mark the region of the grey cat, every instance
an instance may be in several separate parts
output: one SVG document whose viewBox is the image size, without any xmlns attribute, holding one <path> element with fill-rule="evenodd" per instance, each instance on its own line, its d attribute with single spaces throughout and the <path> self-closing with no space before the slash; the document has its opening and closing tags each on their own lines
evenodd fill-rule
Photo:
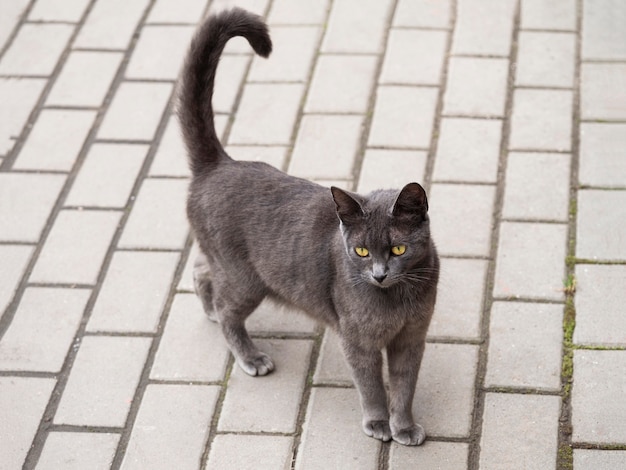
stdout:
<svg viewBox="0 0 626 470">
<path fill-rule="evenodd" d="M 190 47 L 180 85 L 179 115 L 192 171 L 187 207 L 188 217 L 201 251 L 194 272 L 196 290 L 208 315 L 219 324 L 238 365 L 248 374 L 262 376 L 275 369 L 272 360 L 255 346 L 245 329 L 245 320 L 266 297 L 298 308 L 336 330 L 359 393 L 363 416 L 362 426 L 367 435 L 385 441 L 392 439 L 404 445 L 419 445 L 425 440 L 425 431 L 412 418 L 412 404 L 428 326 L 434 309 L 439 271 L 438 255 L 430 235 L 427 198 L 424 189 L 417 183 L 409 183 L 401 190 L 381 190 L 362 196 L 335 187 L 328 189 L 308 181 L 290 176 L 264 163 L 235 161 L 226 154 L 215 133 L 212 104 L 215 73 L 225 43 L 234 36 L 244 36 L 257 54 L 267 58 L 272 48 L 267 27 L 261 18 L 240 9 L 234 9 L 210 18 L 200 27 Z M 389 401 L 382 376 L 382 350 L 386 350 L 389 372 Z M 281 119 L 277 116 L 261 116 L 257 119 Z"/>
</svg>

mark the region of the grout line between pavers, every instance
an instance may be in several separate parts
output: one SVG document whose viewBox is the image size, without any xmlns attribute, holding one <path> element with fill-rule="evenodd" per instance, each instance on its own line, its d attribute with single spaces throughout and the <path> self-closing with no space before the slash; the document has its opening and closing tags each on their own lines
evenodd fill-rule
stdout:
<svg viewBox="0 0 626 470">
<path fill-rule="evenodd" d="M 6 52 L 12 45 L 17 35 L 23 24 L 27 22 L 27 17 L 29 16 L 36 1 L 37 0 L 30 0 L 28 4 L 24 9 L 19 19 L 13 28 L 11 33 L 7 37 L 4 45 L 0 50 L 0 62 L 4 56 Z"/>
</svg>

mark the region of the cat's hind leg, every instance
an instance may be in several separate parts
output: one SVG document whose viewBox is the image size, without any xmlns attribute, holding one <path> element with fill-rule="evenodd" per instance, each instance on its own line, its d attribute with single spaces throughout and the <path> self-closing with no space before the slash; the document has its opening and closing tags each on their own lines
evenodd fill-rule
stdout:
<svg viewBox="0 0 626 470">
<path fill-rule="evenodd" d="M 210 266 L 207 258 L 201 251 L 194 261 L 193 274 L 194 286 L 196 294 L 201 300 L 204 311 L 211 320 L 216 322 L 218 319 L 213 302 L 213 291 Z"/>
</svg>

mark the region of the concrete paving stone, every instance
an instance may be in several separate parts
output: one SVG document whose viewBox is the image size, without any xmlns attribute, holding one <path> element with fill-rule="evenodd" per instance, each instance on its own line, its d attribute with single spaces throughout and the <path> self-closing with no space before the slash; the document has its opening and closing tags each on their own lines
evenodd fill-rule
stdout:
<svg viewBox="0 0 626 470">
<path fill-rule="evenodd" d="M 569 151 L 571 147 L 571 135 L 573 100 L 572 91 L 564 90 L 516 89 L 514 93 L 509 148 L 513 149 L 555 151 Z"/>
<path fill-rule="evenodd" d="M 290 468 L 292 453 L 292 438 L 287 436 L 242 435 L 228 434 L 216 435 L 212 444 L 207 463 L 204 468 L 208 470 L 221 468 L 226 469 L 252 470 L 259 469 L 283 469 Z"/>
<path fill-rule="evenodd" d="M 309 74 L 321 31 L 319 26 L 272 26 L 271 31 L 273 46 L 272 53 L 269 60 L 255 55 L 248 77 L 248 81 L 259 82 L 305 82 Z"/>
<path fill-rule="evenodd" d="M 568 222 L 571 154 L 523 153 L 511 152 L 508 157 L 506 175 L 506 183 L 504 196 L 503 213 L 504 218 L 536 220 L 548 220 L 564 222 Z"/>
<path fill-rule="evenodd" d="M 446 31 L 428 30 L 390 29 L 385 56 L 380 78 L 380 83 L 393 84 L 424 85 L 439 85 L 446 51 L 448 34 Z"/>
<path fill-rule="evenodd" d="M 0 154 L 7 154 L 13 147 L 30 115 L 32 110 L 42 91 L 46 81 L 41 79 L 11 78 L 4 78 L 0 77 L 0 102 L 3 104 L 0 107 Z"/>
<path fill-rule="evenodd" d="M 110 49 L 127 49 L 138 23 L 149 3 L 149 0 L 141 0 L 130 2 L 123 0 L 97 1 L 87 17 L 73 46 L 77 48 Z M 110 33 L 115 30 L 115 34 Z"/>
<path fill-rule="evenodd" d="M 469 437 L 471 428 L 474 400 L 474 391 L 476 370 L 478 359 L 478 346 L 455 344 L 427 344 L 425 353 L 418 380 L 415 397 L 413 404 L 413 414 L 417 423 L 421 424 L 425 429 L 427 436 L 450 437 Z"/>
<path fill-rule="evenodd" d="M 163 135 L 149 170 L 149 176 L 157 177 L 161 176 L 178 177 L 188 177 L 191 173 L 188 165 L 187 152 L 183 141 L 178 119 L 172 114 L 167 124 Z"/>
<path fill-rule="evenodd" d="M 77 106 L 85 106 L 100 107 L 102 104 L 123 57 L 122 53 L 112 52 L 71 51 L 51 91 L 46 100 L 46 105 Z"/>
<path fill-rule="evenodd" d="M 434 181 L 449 181 L 497 183 L 498 166 L 499 162 L 502 121 L 498 120 L 455 118 L 442 118 L 439 133 L 439 138 L 433 176 Z"/>
<path fill-rule="evenodd" d="M 622 120 L 626 119 L 626 84 L 626 63 L 583 63 L 581 67 L 581 120 Z"/>
<path fill-rule="evenodd" d="M 257 308 L 251 316 L 247 318 L 246 325 L 247 329 L 253 334 L 257 333 L 284 334 L 296 333 L 309 334 L 313 334 L 316 330 L 317 322 L 303 312 L 291 307 L 285 305 L 281 305 L 266 298 Z"/>
<path fill-rule="evenodd" d="M 16 0 L 8 2 L 3 2 L 2 9 L 2 14 L 0 17 L 0 50 L 5 46 L 5 42 L 12 33 L 19 21 L 21 16 L 30 2 L 27 0 Z"/>
<path fill-rule="evenodd" d="M 593 444 L 623 444 L 626 440 L 626 409 L 623 405 L 623 398 L 626 387 L 626 376 L 623 372 L 626 368 L 626 352 L 617 350 L 613 351 L 574 350 L 574 382 L 572 388 L 572 422 L 573 428 L 572 441 L 576 443 L 581 442 Z"/>
<path fill-rule="evenodd" d="M 159 380 L 175 380 L 215 382 L 223 380 L 227 361 L 229 354 L 229 350 L 218 324 L 209 320 L 202 309 L 201 301 L 193 294 L 178 294 L 174 299 L 151 371 L 149 378 Z"/>
<path fill-rule="evenodd" d="M 152 338 L 126 337 L 86 336 L 82 340 L 66 386 L 54 418 L 54 424 L 123 427 L 145 362 Z"/>
<path fill-rule="evenodd" d="M 52 21 L 75 22 L 79 22 L 89 2 L 88 0 L 71 0 L 60 3 L 53 0 L 41 0 L 35 3 L 28 16 L 29 21 Z"/>
<path fill-rule="evenodd" d="M 194 292 L 193 270 L 194 264 L 199 252 L 199 248 L 196 241 L 194 240 L 190 249 L 190 251 L 177 288 L 178 291 Z"/>
<path fill-rule="evenodd" d="M 135 79 L 152 79 L 173 80 L 177 78 L 193 34 L 195 30 L 195 26 L 182 26 L 174 25 L 156 26 L 146 25 L 142 29 L 138 40 L 125 73 L 126 78 Z"/>
<path fill-rule="evenodd" d="M 442 258 L 437 300 L 435 311 L 430 325 L 428 334 L 429 338 L 463 339 L 465 340 L 481 338 L 481 322 L 483 307 L 483 300 L 488 264 L 486 260 Z"/>
<path fill-rule="evenodd" d="M 216 113 L 231 113 L 248 68 L 251 58 L 247 56 L 235 55 L 223 55 L 220 60 L 216 75 L 213 99 L 213 108 Z"/>
<path fill-rule="evenodd" d="M 206 0 L 157 0 L 153 5 L 147 19 L 147 23 L 188 23 L 195 24 L 202 16 L 207 4 Z"/>
<path fill-rule="evenodd" d="M 580 156 L 579 181 L 581 185 L 586 185 L 606 187 L 626 187 L 626 139 L 626 124 L 618 123 L 580 123 Z"/>
<path fill-rule="evenodd" d="M 52 379 L 17 377 L 0 377 L 0 414 L 3 418 L 0 422 L 0 446 L 3 450 L 2 455 L 2 467 L 8 469 L 22 468 L 26 456 L 31 447 L 32 440 L 35 436 L 45 409 L 56 381 Z"/>
<path fill-rule="evenodd" d="M 116 93 L 100 127 L 97 138 L 104 139 L 135 140 L 152 140 L 168 100 L 172 92 L 173 85 L 166 83 L 155 83 L 123 82 Z"/>
<path fill-rule="evenodd" d="M 276 0 L 272 2 L 271 9 L 268 16 L 268 22 L 270 25 L 293 24 L 322 24 L 325 20 L 329 2 L 328 0 L 322 0 L 314 2 L 293 2 L 289 0 Z"/>
<path fill-rule="evenodd" d="M 430 191 L 429 200 L 429 212 L 431 220 L 431 233 L 441 255 L 464 256 L 489 256 L 491 243 L 492 219 L 495 194 L 495 187 L 482 185 L 467 185 L 433 184 Z"/>
<path fill-rule="evenodd" d="M 62 53 L 66 46 L 76 26 L 65 24 L 26 24 L 21 26 L 14 40 L 3 56 L 0 65 L 0 74 L 11 75 L 39 75 L 46 76 L 52 74 Z"/>
<path fill-rule="evenodd" d="M 228 390 L 225 397 L 218 425 L 218 431 L 247 432 L 275 432 L 290 433 L 296 431 L 296 422 L 302 393 L 306 379 L 312 346 L 312 340 L 256 340 L 259 349 L 271 356 L 276 367 L 271 374 L 261 377 L 250 377 L 236 364 L 228 381 Z"/>
<path fill-rule="evenodd" d="M 389 150 L 367 149 L 362 164 L 358 187 L 358 193 L 366 193 L 378 189 L 400 189 L 409 182 L 423 182 L 427 156 L 426 151 L 408 150 Z"/>
<path fill-rule="evenodd" d="M 23 275 L 34 248 L 33 246 L 19 245 L 3 245 L 0 245 L 0 260 L 2 258 L 3 268 L 0 272 L 0 312 L 3 312 L 13 297 L 18 284 Z"/>
<path fill-rule="evenodd" d="M 303 115 L 289 166 L 289 173 L 297 177 L 339 179 L 352 177 L 354 164 L 359 147 L 363 128 L 363 116 L 315 115 Z"/>
<path fill-rule="evenodd" d="M 0 176 L 0 241 L 38 242 L 45 224 L 65 182 L 65 175 L 39 174 L 8 172 L 2 172 Z"/>
<path fill-rule="evenodd" d="M 450 26 L 451 10 L 451 4 L 450 0 L 400 0 L 397 4 L 393 21 L 393 26 L 398 27 L 416 27 L 447 28 Z"/>
<path fill-rule="evenodd" d="M 575 31 L 577 27 L 577 4 L 576 0 L 552 0 L 548 2 L 541 0 L 524 0 L 521 2 L 520 23 L 522 29 L 553 30 Z"/>
<path fill-rule="evenodd" d="M 578 449 L 574 449 L 573 454 L 573 458 L 574 468 L 581 470 L 610 469 L 626 468 L 626 451 L 622 450 L 600 450 Z"/>
<path fill-rule="evenodd" d="M 468 57 L 452 57 L 449 63 L 448 82 L 444 98 L 444 115 L 483 117 L 500 117 L 504 116 L 509 61 L 507 59 Z"/>
<path fill-rule="evenodd" d="M 115 454 L 120 436 L 118 434 L 100 433 L 66 432 L 50 432 L 45 442 L 42 453 L 37 463 L 37 470 L 55 470 L 63 468 L 65 470 L 81 470 L 85 469 L 96 470 L 106 470 L 110 468 Z"/>
<path fill-rule="evenodd" d="M 452 54 L 509 56 L 510 51 L 514 17 L 517 3 L 513 0 L 460 0 L 457 7 L 457 16 L 452 45 Z"/>
<path fill-rule="evenodd" d="M 305 104 L 304 111 L 308 113 L 365 113 L 367 110 L 375 73 L 377 60 L 376 56 L 360 55 L 320 55 L 317 62 Z M 341 80 L 336 79 L 340 76 Z"/>
<path fill-rule="evenodd" d="M 149 252 L 115 252 L 113 257 L 87 326 L 87 331 L 126 332 L 137 332 L 156 333 L 160 317 L 169 293 L 169 288 L 179 260 L 179 253 Z"/>
<path fill-rule="evenodd" d="M 357 468 L 361 470 L 374 470 L 378 468 L 378 454 L 381 442 L 365 435 L 361 427 L 362 418 L 358 395 L 356 389 L 314 387 L 311 392 L 302 435 L 295 466 L 295 470 L 316 469 L 327 469 L 334 468 L 338 469 Z"/>
<path fill-rule="evenodd" d="M 600 60 L 626 60 L 626 29 L 624 25 L 626 21 L 626 4 L 619 0 L 607 0 L 603 2 L 584 0 L 583 4 L 582 25 L 582 51 L 581 55 L 583 60 L 593 59 Z"/>
<path fill-rule="evenodd" d="M 486 393 L 481 440 L 480 469 L 526 469 L 530 468 L 543 469 L 554 468 L 557 456 L 558 424 L 562 399 L 558 396 L 522 395 L 505 393 Z"/>
<path fill-rule="evenodd" d="M 390 0 L 339 0 L 334 1 L 328 22 L 326 32 L 321 50 L 323 52 L 372 53 L 378 53 L 382 51 L 387 19 L 390 9 Z"/>
<path fill-rule="evenodd" d="M 492 305 L 489 332 L 490 337 L 485 387 L 517 387 L 538 389 L 559 392 L 561 387 L 561 366 L 563 311 L 563 305 L 551 304 L 504 302 L 496 302 Z"/>
<path fill-rule="evenodd" d="M 147 469 L 197 468 L 202 456 L 216 402 L 219 394 L 219 387 L 202 385 L 168 385 L 150 384 L 147 388 L 140 407 L 121 468 L 126 469 Z"/>
<path fill-rule="evenodd" d="M 578 192 L 578 204 L 576 256 L 580 258 L 611 261 L 626 261 L 626 239 L 624 235 L 624 221 L 626 221 L 626 191 L 615 191 L 583 190 Z"/>
<path fill-rule="evenodd" d="M 467 467 L 469 448 L 469 444 L 458 442 L 440 442 L 427 440 L 419 449 L 407 446 L 403 446 L 396 443 L 391 443 L 390 454 L 390 463 L 389 468 L 394 469 L 406 469 L 413 468 L 419 461 L 419 467 L 431 470 L 465 470 Z"/>
<path fill-rule="evenodd" d="M 336 333 L 328 327 L 325 331 L 321 346 L 319 357 L 317 361 L 316 368 L 313 378 L 313 383 L 317 385 L 334 385 L 352 387 L 353 381 L 350 370 L 340 346 L 339 339 Z"/>
<path fill-rule="evenodd" d="M 500 234 L 493 295 L 500 298 L 528 298 L 538 300 L 563 300 L 564 296 L 563 286 L 567 239 L 567 224 L 559 224 L 504 222 L 500 224 Z"/>
<path fill-rule="evenodd" d="M 576 51 L 576 37 L 574 33 L 521 31 L 519 37 L 517 63 L 515 81 L 517 86 L 538 86 L 571 88 L 574 84 L 574 75 Z"/>
<path fill-rule="evenodd" d="M 237 6 L 260 16 L 264 17 L 268 7 L 269 0 L 212 0 L 208 13 L 212 14 L 219 11 Z"/>
<path fill-rule="evenodd" d="M 284 146 L 229 146 L 225 148 L 229 155 L 236 160 L 247 161 L 257 161 L 266 163 L 280 170 L 284 170 L 287 156 L 288 147 Z"/>
<path fill-rule="evenodd" d="M 185 243 L 189 229 L 185 209 L 188 181 L 177 179 L 145 179 L 136 200 L 119 242 L 119 247 L 135 249 L 137 248 L 170 249 L 178 250 L 182 249 Z"/>
<path fill-rule="evenodd" d="M 626 266 L 620 265 L 609 266 L 599 265 L 578 265 L 576 267 L 577 290 L 575 298 L 576 314 L 576 328 L 574 332 L 574 343 L 588 345 L 626 346 L 626 318 L 623 314 L 622 301 L 617 293 L 626 292 Z"/>
<path fill-rule="evenodd" d="M 27 288 L 22 298 L 15 316 L 6 332 L 0 341 L 0 370 L 19 371 L 60 372 L 67 353 L 73 342 L 75 334 L 81 322 L 83 312 L 92 291 L 84 289 L 38 288 Z"/>
<path fill-rule="evenodd" d="M 96 116 L 96 111 L 80 110 L 50 110 L 44 109 L 39 116 L 28 139 L 17 158 L 13 169 L 70 171 L 74 165 Z"/>
<path fill-rule="evenodd" d="M 30 277 L 30 282 L 81 284 L 95 284 L 103 261 L 121 217 L 121 213 L 114 211 L 63 210 L 58 215 L 41 252 Z"/>
<path fill-rule="evenodd" d="M 238 111 L 229 138 L 229 144 L 256 144 L 289 145 L 293 128 L 300 105 L 303 92 L 303 84 L 247 84 L 244 89 Z M 281 119 L 263 119 L 262 116 L 281 116 Z"/>
<path fill-rule="evenodd" d="M 124 208 L 127 202 L 148 150 L 148 146 L 144 145 L 95 143 L 91 148 L 72 185 L 71 191 L 65 201 L 65 206 L 109 207 L 114 208 Z"/>
<path fill-rule="evenodd" d="M 428 148 L 430 144 L 431 134 L 438 95 L 438 90 L 434 88 L 422 88 L 398 86 L 380 86 L 377 90 L 376 102 L 368 144 L 369 146 L 423 148 Z"/>
</svg>

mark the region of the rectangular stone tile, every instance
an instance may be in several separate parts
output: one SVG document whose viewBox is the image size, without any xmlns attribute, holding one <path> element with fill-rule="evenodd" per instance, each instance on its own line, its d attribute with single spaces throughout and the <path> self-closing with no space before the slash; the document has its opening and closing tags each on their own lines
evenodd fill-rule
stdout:
<svg viewBox="0 0 626 470">
<path fill-rule="evenodd" d="M 503 209 L 503 217 L 508 218 L 536 220 L 550 220 L 568 222 L 571 154 L 525 153 L 510 152 L 508 157 Z"/>
<path fill-rule="evenodd" d="M 622 450 L 600 450 L 578 449 L 574 449 L 573 454 L 574 469 L 600 469 L 604 468 L 609 469 L 613 468 L 616 469 L 626 467 L 626 451 Z"/>
<path fill-rule="evenodd" d="M 451 4 L 450 0 L 400 0 L 397 4 L 393 21 L 393 26 L 414 27 L 448 28 L 450 25 L 451 11 Z"/>
<path fill-rule="evenodd" d="M 326 11 L 328 7 L 329 0 L 322 0 L 314 2 L 293 2 L 289 0 L 273 0 L 268 17 L 268 22 L 270 25 L 277 24 L 322 24 L 326 17 Z"/>
<path fill-rule="evenodd" d="M 602 2 L 584 0 L 583 4 L 582 27 L 582 59 L 611 60 L 626 60 L 626 29 L 624 25 L 626 21 L 626 4 L 619 0 L 606 0 Z"/>
<path fill-rule="evenodd" d="M 229 379 L 227 391 L 218 425 L 218 431 L 253 432 L 275 432 L 290 433 L 295 431 L 296 419 L 303 389 L 307 374 L 312 341 L 306 340 L 255 340 L 260 350 L 270 355 L 276 367 L 272 373 L 263 377 L 250 377 L 236 364 Z"/>
<path fill-rule="evenodd" d="M 574 33 L 533 32 L 522 31 L 520 32 L 515 80 L 517 86 L 538 86 L 571 88 L 574 84 L 576 37 Z"/>
<path fill-rule="evenodd" d="M 622 261 L 626 260 L 626 237 L 624 237 L 624 221 L 626 221 L 626 191 L 583 190 L 578 192 L 577 236 L 576 251 L 576 257 L 597 260 L 607 260 Z"/>
<path fill-rule="evenodd" d="M 66 470 L 81 470 L 85 469 L 96 470 L 106 470 L 110 468 L 115 454 L 120 436 L 118 434 L 73 432 L 50 432 L 45 442 L 42 453 L 37 463 L 37 470 L 56 470 L 62 468 Z"/>
<path fill-rule="evenodd" d="M 491 55 L 509 56 L 516 4 L 515 0 L 460 0 L 457 7 L 457 16 L 455 30 L 453 38 L 452 49 L 452 54 Z"/>
<path fill-rule="evenodd" d="M 353 381 L 350 370 L 341 348 L 337 334 L 332 329 L 328 328 L 325 331 L 313 379 L 314 384 L 319 385 L 336 385 L 349 387 L 353 387 Z"/>
<path fill-rule="evenodd" d="M 167 124 L 163 135 L 149 170 L 149 176 L 165 176 L 186 177 L 191 175 L 188 165 L 187 152 L 183 141 L 178 119 L 172 114 Z"/>
<path fill-rule="evenodd" d="M 574 340 L 575 344 L 591 345 L 626 346 L 626 318 L 623 314 L 623 303 L 620 295 L 614 294 L 626 292 L 626 266 L 579 265 L 576 268 L 576 274 L 577 287 L 575 299 L 576 311 L 576 328 L 574 332 Z"/>
<path fill-rule="evenodd" d="M 442 118 L 434 168 L 433 180 L 440 181 L 480 182 L 493 183 L 497 182 L 497 176 L 500 152 L 500 145 L 502 121 L 498 120 L 454 118 Z"/>
<path fill-rule="evenodd" d="M 436 88 L 419 88 L 395 86 L 379 86 L 377 91 L 376 103 L 368 142 L 368 146 L 429 148 L 438 93 Z"/>
<path fill-rule="evenodd" d="M 24 371 L 59 372 L 62 367 L 68 350 L 72 344 L 83 315 L 83 312 L 91 292 L 85 289 L 35 288 L 28 288 L 23 295 L 15 316 L 5 334 L 0 341 L 0 370 Z"/>
<path fill-rule="evenodd" d="M 437 301 L 434 314 L 428 332 L 429 338 L 464 339 L 479 339 L 481 335 L 481 322 L 483 307 L 483 300 L 488 262 L 484 260 L 442 258 Z"/>
<path fill-rule="evenodd" d="M 0 174 L 0 241 L 38 242 L 42 231 L 56 202 L 60 192 L 65 182 L 65 175 L 39 174 L 4 172 Z"/>
<path fill-rule="evenodd" d="M 322 47 L 322 52 L 342 52 L 375 53 L 380 52 L 383 46 L 384 32 L 389 12 L 390 2 L 386 0 L 337 0 L 333 4 Z"/>
<path fill-rule="evenodd" d="M 580 156 L 579 181 L 581 185 L 586 185 L 608 187 L 626 187 L 626 124 L 618 123 L 580 123 Z"/>
<path fill-rule="evenodd" d="M 0 15 L 0 48 L 4 47 L 6 41 L 11 34 L 18 23 L 23 13 L 30 2 L 27 0 L 16 0 L 3 3 L 2 15 Z"/>
<path fill-rule="evenodd" d="M 0 74 L 13 75 L 51 75 L 76 26 L 64 24 L 24 24 L 20 28 L 15 38 L 0 62 Z"/>
<path fill-rule="evenodd" d="M 355 159 L 360 144 L 363 121 L 363 116 L 306 115 L 302 117 L 289 168 L 289 173 L 296 176 L 310 178 L 351 178 Z"/>
<path fill-rule="evenodd" d="M 369 99 L 374 78 L 377 59 L 375 56 L 361 55 L 320 55 L 317 62 L 308 94 L 304 109 L 305 112 L 350 113 L 365 113 L 368 107 Z M 340 76 L 341 80 L 336 79 Z"/>
<path fill-rule="evenodd" d="M 74 165 L 96 116 L 96 111 L 78 110 L 43 110 L 36 121 L 32 130 L 14 165 L 14 169 L 52 170 L 70 171 Z"/>
<path fill-rule="evenodd" d="M 439 85 L 442 71 L 444 58 L 446 54 L 447 40 L 448 33 L 446 31 L 426 30 L 391 29 L 389 35 L 380 78 L 380 83 L 406 84 Z"/>
<path fill-rule="evenodd" d="M 576 0 L 552 0 L 548 2 L 541 0 L 523 0 L 521 3 L 520 21 L 522 29 L 559 30 L 572 31 L 576 30 L 577 16 L 577 4 Z"/>
<path fill-rule="evenodd" d="M 141 248 L 182 249 L 185 243 L 189 229 L 185 209 L 188 181 L 176 179 L 145 179 L 136 200 L 119 242 L 119 247 L 132 249 Z"/>
<path fill-rule="evenodd" d="M 86 158 L 81 167 L 65 202 L 65 206 L 111 207 L 116 208 L 125 208 L 149 147 L 144 145 L 96 143 L 92 145 Z"/>
<path fill-rule="evenodd" d="M 195 239 L 194 239 L 191 246 L 187 260 L 183 269 L 179 283 L 177 287 L 177 291 L 195 292 L 193 277 L 193 270 L 194 264 L 199 252 L 199 248 Z"/>
<path fill-rule="evenodd" d="M 290 144 L 293 126 L 295 122 L 303 91 L 303 86 L 299 84 L 247 84 L 244 89 L 237 115 L 230 134 L 229 144 L 261 144 L 284 145 Z M 259 116 L 280 116 L 280 119 L 259 119 Z"/>
<path fill-rule="evenodd" d="M 2 418 L 2 432 L 0 432 L 0 446 L 3 450 L 2 455 L 2 465 L 9 469 L 21 468 L 35 436 L 55 383 L 54 379 L 16 377 L 0 377 L 0 414 Z"/>
<path fill-rule="evenodd" d="M 367 149 L 362 164 L 358 187 L 358 192 L 365 193 L 378 189 L 387 188 L 399 189 L 410 182 L 423 182 L 427 156 L 426 151 L 406 150 L 389 150 Z"/>
<path fill-rule="evenodd" d="M 175 298 L 170 311 L 150 374 L 150 379 L 169 380 L 210 381 L 223 381 L 229 351 L 223 336 L 219 324 L 210 321 L 204 312 L 199 298 L 194 294 L 178 294 Z"/>
<path fill-rule="evenodd" d="M 151 9 L 147 19 L 147 23 L 189 23 L 194 24 L 198 22 L 201 18 L 207 3 L 206 0 L 157 0 Z"/>
<path fill-rule="evenodd" d="M 364 470 L 374 470 L 378 468 L 378 454 L 381 442 L 365 435 L 361 427 L 362 418 L 358 395 L 355 389 L 313 387 L 311 393 L 303 429 L 302 440 L 299 447 L 295 466 L 296 470 L 303 470 L 313 468 L 356 468 Z"/>
<path fill-rule="evenodd" d="M 29 260 L 34 250 L 34 246 L 18 245 L 0 245 L 0 260 L 2 258 L 3 268 L 0 272 L 0 312 L 3 312 L 15 294 L 15 290 L 23 275 Z"/>
<path fill-rule="evenodd" d="M 581 67 L 581 120 L 622 120 L 626 119 L 626 78 L 626 63 L 583 63 Z"/>
<path fill-rule="evenodd" d="M 495 194 L 495 187 L 482 185 L 467 185 L 433 184 L 429 196 L 429 211 L 431 222 L 431 232 L 441 255 L 466 256 L 489 256 L 491 240 L 493 207 Z"/>
<path fill-rule="evenodd" d="M 219 393 L 219 387 L 200 385 L 153 385 L 148 385 L 140 407 L 121 468 L 126 469 L 147 469 L 197 468 L 201 459 L 205 443 L 209 432 L 212 416 Z"/>
<path fill-rule="evenodd" d="M 54 419 L 55 424 L 123 427 L 145 362 L 152 339 L 132 337 L 109 337 L 87 336 L 83 339 Z"/>
<path fill-rule="evenodd" d="M 266 163 L 280 170 L 284 170 L 288 151 L 288 147 L 284 146 L 229 146 L 225 148 L 227 152 L 234 159 L 242 161 L 256 161 Z"/>
<path fill-rule="evenodd" d="M 246 321 L 246 327 L 252 334 L 267 333 L 277 335 L 294 333 L 313 334 L 316 330 L 317 322 L 303 312 L 291 307 L 276 303 L 269 299 L 265 299 Z"/>
<path fill-rule="evenodd" d="M 466 470 L 469 450 L 469 445 L 465 443 L 455 442 L 448 442 L 426 441 L 418 450 L 409 446 L 403 446 L 396 443 L 391 443 L 390 456 L 390 468 L 395 469 L 412 468 L 419 460 L 419 466 L 425 469 L 458 470 Z"/>
<path fill-rule="evenodd" d="M 98 133 L 98 137 L 102 139 L 137 140 L 152 140 L 168 100 L 172 92 L 172 85 L 165 83 L 155 83 L 123 82 L 117 91 L 105 116 Z"/>
<path fill-rule="evenodd" d="M 557 456 L 558 423 L 560 412 L 561 398 L 557 396 L 524 395 L 496 393 L 486 393 L 481 440 L 480 469 L 499 469 L 554 468 Z"/>
<path fill-rule="evenodd" d="M 244 55 L 223 55 L 220 59 L 219 65 L 216 73 L 214 93 L 212 102 L 215 113 L 231 113 L 244 79 L 246 75 L 251 58 Z"/>
<path fill-rule="evenodd" d="M 569 151 L 571 147 L 571 136 L 573 97 L 571 91 L 564 90 L 516 89 L 514 93 L 509 148 L 514 149 L 554 151 Z"/>
<path fill-rule="evenodd" d="M 515 387 L 530 388 L 558 392 L 561 386 L 561 363 L 563 316 L 563 306 L 554 304 L 503 302 L 494 302 L 491 311 L 489 333 L 490 337 L 485 387 Z"/>
<path fill-rule="evenodd" d="M 95 284 L 102 263 L 120 219 L 122 213 L 118 212 L 64 210 L 59 213 L 36 264 L 30 278 L 30 282 Z"/>
<path fill-rule="evenodd" d="M 290 468 L 292 455 L 291 454 L 292 438 L 287 436 L 242 435 L 229 434 L 225 435 L 217 435 L 213 441 L 205 469 L 208 470 L 220 468 L 241 469 L 283 469 Z"/>
<path fill-rule="evenodd" d="M 574 382 L 572 388 L 572 420 L 573 430 L 572 439 L 574 443 L 581 442 L 593 444 L 623 444 L 626 440 L 626 409 L 623 405 L 623 397 L 626 386 L 626 376 L 623 372 L 626 368 L 626 351 L 610 351 L 574 350 Z"/>
<path fill-rule="evenodd" d="M 11 78 L 4 78 L 0 77 L 0 102 L 2 102 L 0 109 L 0 154 L 7 154 L 13 147 L 30 115 L 32 110 L 38 99 L 46 81 L 41 79 Z"/>
<path fill-rule="evenodd" d="M 444 106 L 443 111 L 445 115 L 487 117 L 500 117 L 504 116 L 509 61 L 507 59 L 464 57 L 451 57 L 449 64 L 448 81 L 444 99 Z"/>
<path fill-rule="evenodd" d="M 29 12 L 28 19 L 32 21 L 52 21 L 79 22 L 89 2 L 88 0 L 67 0 L 61 3 L 51 0 L 39 0 Z"/>
<path fill-rule="evenodd" d="M 215 0 L 211 2 L 209 10 L 209 15 L 225 9 L 231 8 L 236 4 L 238 7 L 264 17 L 268 7 L 269 0 L 237 0 L 236 2 L 233 0 Z"/>
<path fill-rule="evenodd" d="M 500 234 L 495 277 L 494 286 L 494 297 L 525 298 L 548 300 L 563 300 L 564 261 L 566 256 L 567 236 L 567 224 L 554 224 L 503 222 L 500 227 Z"/>
</svg>

